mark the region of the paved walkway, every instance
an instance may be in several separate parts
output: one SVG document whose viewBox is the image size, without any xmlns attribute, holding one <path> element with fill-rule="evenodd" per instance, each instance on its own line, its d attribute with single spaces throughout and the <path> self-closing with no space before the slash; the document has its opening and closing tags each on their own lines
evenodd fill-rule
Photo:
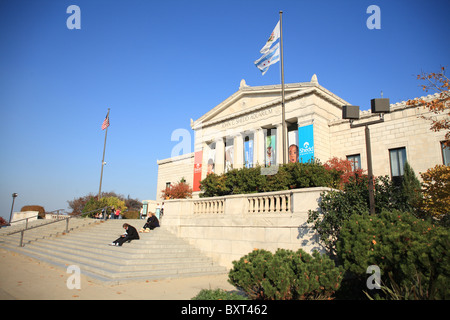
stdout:
<svg viewBox="0 0 450 320">
<path fill-rule="evenodd" d="M 0 300 L 51 300 L 55 299 L 62 300 L 125 300 L 129 299 L 138 300 L 189 300 L 198 294 L 201 289 L 214 289 L 221 288 L 225 290 L 236 290 L 233 286 L 227 282 L 228 275 L 223 275 L 149 281 L 116 285 L 103 284 L 84 276 L 81 269 L 81 289 L 68 289 L 67 282 L 72 273 L 67 273 L 66 270 L 37 260 L 30 257 L 0 248 Z"/>
</svg>

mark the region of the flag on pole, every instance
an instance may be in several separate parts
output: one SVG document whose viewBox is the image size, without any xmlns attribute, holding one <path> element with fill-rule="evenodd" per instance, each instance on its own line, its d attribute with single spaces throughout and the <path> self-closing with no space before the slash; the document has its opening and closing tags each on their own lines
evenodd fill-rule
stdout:
<svg viewBox="0 0 450 320">
<path fill-rule="evenodd" d="M 109 113 L 108 113 L 105 118 L 103 122 L 101 127 L 103 131 L 105 129 L 110 125 L 109 120 Z"/>
<path fill-rule="evenodd" d="M 262 73 L 263 76 L 267 71 L 270 65 L 274 64 L 280 60 L 280 41 L 278 41 L 280 37 L 280 20 L 278 22 L 266 43 L 260 51 L 263 55 L 259 59 L 254 62 L 256 66 Z"/>
<path fill-rule="evenodd" d="M 259 59 L 254 62 L 256 66 L 262 73 L 263 76 L 267 71 L 268 70 L 270 65 L 274 64 L 280 60 L 280 50 L 279 43 L 278 43 L 271 49 Z"/>
<path fill-rule="evenodd" d="M 260 51 L 260 53 L 264 54 L 268 52 L 273 44 L 279 39 L 280 35 L 280 21 L 278 21 L 278 22 L 270 36 L 263 48 Z"/>
</svg>

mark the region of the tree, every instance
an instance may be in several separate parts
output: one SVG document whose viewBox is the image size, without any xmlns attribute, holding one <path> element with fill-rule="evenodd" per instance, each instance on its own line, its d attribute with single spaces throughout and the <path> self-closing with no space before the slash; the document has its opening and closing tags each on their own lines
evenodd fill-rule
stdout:
<svg viewBox="0 0 450 320">
<path fill-rule="evenodd" d="M 393 182 L 393 196 L 394 194 L 393 205 L 391 207 L 405 212 L 416 213 L 422 199 L 421 186 L 419 181 L 416 176 L 414 171 L 407 161 L 404 165 L 404 174 L 401 178 L 400 183 Z"/>
<path fill-rule="evenodd" d="M 438 220 L 443 220 L 448 219 L 450 209 L 450 166 L 441 165 L 437 165 L 433 168 L 428 169 L 425 173 L 420 173 L 423 181 L 422 183 L 423 201 L 421 207 L 422 210 L 426 215 Z"/>
<path fill-rule="evenodd" d="M 0 217 L 0 227 L 3 226 L 8 225 L 8 224 L 3 217 Z"/>
<path fill-rule="evenodd" d="M 355 164 L 353 160 L 340 159 L 337 157 L 333 157 L 324 164 L 324 167 L 329 171 L 334 172 L 340 177 L 335 181 L 339 181 L 339 185 L 333 186 L 343 190 L 344 184 L 348 183 L 351 177 L 357 178 L 363 176 L 364 172 L 362 169 L 358 169 L 354 170 Z"/>
<path fill-rule="evenodd" d="M 178 183 L 172 186 L 170 186 L 162 190 L 162 196 L 161 194 L 162 199 L 181 199 L 192 198 L 192 194 L 193 190 L 192 189 L 186 182 L 184 178 L 182 178 Z"/>
<path fill-rule="evenodd" d="M 441 67 L 440 73 L 427 73 L 423 72 L 417 76 L 417 80 L 422 80 L 426 82 L 425 84 L 421 85 L 422 89 L 426 92 L 433 90 L 439 93 L 437 97 L 429 101 L 419 98 L 407 101 L 407 105 L 422 106 L 437 116 L 421 116 L 421 118 L 432 121 L 432 124 L 429 130 L 436 131 L 447 130 L 444 145 L 449 148 L 450 146 L 450 80 L 445 74 L 445 67 Z"/>
<path fill-rule="evenodd" d="M 112 206 L 116 209 L 120 209 L 123 213 L 127 208 L 125 205 L 125 201 L 122 200 L 116 197 L 104 197 L 99 200 L 97 198 L 93 197 L 86 203 L 86 204 L 82 212 L 84 213 L 88 213 L 89 211 L 89 217 L 93 217 L 96 213 L 100 213 L 103 208 L 108 207 L 107 214 L 109 214 Z"/>
<path fill-rule="evenodd" d="M 75 198 L 71 201 L 67 201 L 72 211 L 71 215 L 74 215 L 82 213 L 84 208 L 89 201 L 93 198 L 97 199 L 99 195 L 95 195 L 90 192 L 88 195 L 77 198 Z M 128 195 L 127 199 L 123 195 L 117 194 L 114 192 L 102 192 L 102 198 L 114 197 L 124 202 L 125 206 L 130 210 L 139 211 L 143 204 L 137 199 L 133 199 Z"/>
</svg>

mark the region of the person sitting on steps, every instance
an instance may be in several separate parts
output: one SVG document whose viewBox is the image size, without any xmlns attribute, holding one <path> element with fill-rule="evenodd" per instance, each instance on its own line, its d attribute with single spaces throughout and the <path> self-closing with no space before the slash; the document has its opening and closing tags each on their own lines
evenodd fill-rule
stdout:
<svg viewBox="0 0 450 320">
<path fill-rule="evenodd" d="M 132 240 L 139 240 L 140 238 L 136 228 L 124 222 L 123 227 L 125 229 L 125 233 L 122 235 L 117 239 L 108 245 L 115 246 L 122 246 L 124 242 L 128 241 L 129 242 Z"/>
<path fill-rule="evenodd" d="M 139 232 L 143 232 L 147 233 L 155 228 L 160 226 L 159 223 L 159 221 L 156 216 L 155 213 L 151 213 L 150 216 L 145 224 L 140 230 Z"/>
</svg>

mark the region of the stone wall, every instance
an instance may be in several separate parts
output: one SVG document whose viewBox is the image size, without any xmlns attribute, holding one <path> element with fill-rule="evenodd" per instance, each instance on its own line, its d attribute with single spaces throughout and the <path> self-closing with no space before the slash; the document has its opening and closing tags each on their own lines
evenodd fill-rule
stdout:
<svg viewBox="0 0 450 320">
<path fill-rule="evenodd" d="M 315 250 L 323 250 L 319 244 L 317 235 L 307 223 L 308 211 L 317 209 L 321 198 L 320 193 L 331 189 L 319 187 L 266 193 L 237 195 L 213 198 L 202 198 L 182 200 L 169 200 L 164 202 L 164 215 L 161 222 L 164 227 L 192 244 L 224 266 L 232 268 L 232 260 L 236 260 L 255 249 L 265 249 L 273 252 L 278 248 L 297 250 L 301 248 L 308 252 Z"/>
<path fill-rule="evenodd" d="M 166 183 L 170 182 L 173 185 L 179 182 L 183 177 L 191 187 L 193 183 L 194 153 L 187 154 L 163 160 L 157 160 L 158 168 L 158 174 L 156 196 L 156 202 L 160 203 L 162 200 L 161 196 L 162 190 L 166 188 Z"/>
</svg>

